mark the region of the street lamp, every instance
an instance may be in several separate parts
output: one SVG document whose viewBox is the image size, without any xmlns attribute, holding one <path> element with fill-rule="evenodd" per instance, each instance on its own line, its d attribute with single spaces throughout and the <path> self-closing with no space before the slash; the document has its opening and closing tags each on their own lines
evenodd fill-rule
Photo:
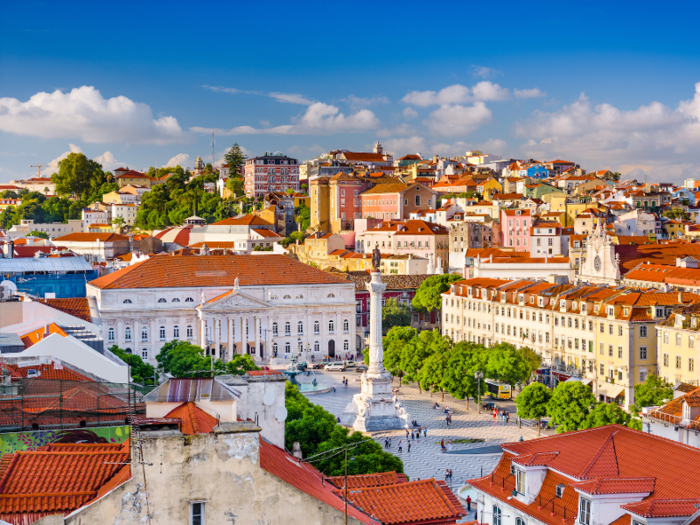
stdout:
<svg viewBox="0 0 700 525">
<path fill-rule="evenodd" d="M 481 370 L 477 370 L 474 375 L 474 376 L 478 383 L 477 391 L 478 399 L 477 404 L 478 408 L 478 412 L 480 415 L 480 394 L 481 396 L 480 387 L 480 383 L 481 379 L 485 376 Z"/>
</svg>

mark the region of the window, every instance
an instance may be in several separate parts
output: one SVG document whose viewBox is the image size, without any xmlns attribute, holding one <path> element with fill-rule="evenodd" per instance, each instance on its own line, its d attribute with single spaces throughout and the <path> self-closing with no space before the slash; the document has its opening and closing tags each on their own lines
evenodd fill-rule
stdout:
<svg viewBox="0 0 700 525">
<path fill-rule="evenodd" d="M 694 358 L 689 358 L 688 363 L 688 371 L 690 372 L 694 372 Z"/>
<path fill-rule="evenodd" d="M 186 330 L 186 334 L 188 339 L 192 339 L 193 337 L 193 329 L 192 325 L 188 325 Z"/>
<path fill-rule="evenodd" d="M 286 322 L 285 325 L 285 336 L 290 336 L 291 334 L 291 324 L 288 322 Z"/>
<path fill-rule="evenodd" d="M 640 346 L 639 349 L 639 357 L 641 360 L 645 360 L 648 358 L 647 355 L 647 347 L 645 346 Z"/>
<path fill-rule="evenodd" d="M 175 303 L 179 303 L 180 301 L 181 300 L 177 298 L 173 298 L 171 302 Z"/>
<path fill-rule="evenodd" d="M 345 319 L 343 322 L 343 329 L 344 333 L 348 333 L 349 331 L 349 320 Z"/>
<path fill-rule="evenodd" d="M 501 510 L 498 506 L 494 505 L 493 508 L 493 525 L 502 525 L 501 514 Z"/>
<path fill-rule="evenodd" d="M 516 470 L 516 491 L 521 494 L 525 495 L 525 481 L 526 475 L 524 471 L 517 469 Z"/>
<path fill-rule="evenodd" d="M 109 328 L 108 333 L 108 341 L 110 342 L 114 342 L 115 338 L 115 332 L 114 328 Z"/>
<path fill-rule="evenodd" d="M 297 327 L 298 336 L 299 335 L 303 335 L 304 330 L 303 327 L 303 322 L 299 321 Z"/>
<path fill-rule="evenodd" d="M 148 358 L 148 349 L 144 348 L 143 347 L 141 356 L 143 360 L 147 360 Z"/>
<path fill-rule="evenodd" d="M 349 341 L 347 340 L 345 340 L 343 344 L 343 350 L 346 352 L 350 351 L 349 350 Z"/>
<path fill-rule="evenodd" d="M 681 356 L 679 355 L 676 356 L 675 365 L 676 369 L 681 369 L 682 365 L 681 364 Z"/>
<path fill-rule="evenodd" d="M 688 339 L 688 347 L 692 349 L 695 345 L 695 340 L 694 336 L 690 335 Z"/>
<path fill-rule="evenodd" d="M 516 518 L 515 523 L 517 525 L 526 525 L 526 521 L 522 518 Z"/>
<path fill-rule="evenodd" d="M 669 354 L 665 353 L 663 355 L 663 366 L 669 367 Z"/>
<path fill-rule="evenodd" d="M 319 335 L 320 333 L 320 323 L 317 321 L 315 321 L 314 324 L 314 333 L 315 335 Z"/>
<path fill-rule="evenodd" d="M 319 341 L 315 341 L 314 344 L 314 350 L 315 352 L 319 352 L 320 350 L 320 343 Z"/>
<path fill-rule="evenodd" d="M 190 525 L 205 525 L 205 512 L 204 510 L 205 506 L 205 502 L 190 502 L 191 513 Z"/>
<path fill-rule="evenodd" d="M 327 298 L 335 298 L 335 295 L 332 293 L 331 293 L 327 295 Z"/>
<path fill-rule="evenodd" d="M 278 324 L 275 322 L 274 321 L 272 325 L 272 329 L 273 337 L 279 336 L 278 335 Z"/>
<path fill-rule="evenodd" d="M 132 304 L 132 301 L 129 299 L 125 299 L 123 302 L 123 304 Z"/>
<path fill-rule="evenodd" d="M 126 327 L 125 332 L 125 341 L 131 341 L 131 329 L 130 327 Z"/>
<path fill-rule="evenodd" d="M 668 332 L 664 332 L 663 335 L 663 342 L 664 344 L 668 344 L 669 342 L 669 336 Z"/>
<path fill-rule="evenodd" d="M 640 337 L 647 337 L 648 329 L 648 327 L 644 325 L 639 327 L 639 333 Z"/>
<path fill-rule="evenodd" d="M 191 297 L 187 297 L 185 300 L 185 302 L 190 303 L 194 302 L 194 299 Z"/>
<path fill-rule="evenodd" d="M 159 332 L 160 340 L 163 341 L 166 339 L 166 330 L 164 326 L 161 326 Z"/>
<path fill-rule="evenodd" d="M 148 339 L 148 331 L 147 327 L 143 326 L 142 329 L 141 333 L 142 341 L 147 341 Z"/>
<path fill-rule="evenodd" d="M 590 525 L 591 511 L 591 501 L 584 498 L 580 498 L 579 515 L 579 523 L 586 525 Z"/>
<path fill-rule="evenodd" d="M 167 303 L 167 300 L 164 298 L 159 298 L 158 301 L 158 303 Z"/>
<path fill-rule="evenodd" d="M 332 320 L 330 320 L 328 326 L 329 333 L 333 334 L 334 332 L 334 321 Z"/>
<path fill-rule="evenodd" d="M 179 328 L 176 324 L 173 329 L 173 338 L 177 339 L 178 337 L 179 339 Z"/>
</svg>

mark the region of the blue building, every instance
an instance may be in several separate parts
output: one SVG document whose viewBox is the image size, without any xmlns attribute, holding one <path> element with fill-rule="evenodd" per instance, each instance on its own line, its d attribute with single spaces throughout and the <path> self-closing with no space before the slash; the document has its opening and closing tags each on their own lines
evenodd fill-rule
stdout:
<svg viewBox="0 0 700 525">
<path fill-rule="evenodd" d="M 48 294 L 55 294 L 55 298 L 86 297 L 86 283 L 98 277 L 98 272 L 82 257 L 76 256 L 68 257 L 0 258 L 0 280 L 10 280 L 16 284 L 18 291 L 25 292 L 43 298 Z"/>
</svg>

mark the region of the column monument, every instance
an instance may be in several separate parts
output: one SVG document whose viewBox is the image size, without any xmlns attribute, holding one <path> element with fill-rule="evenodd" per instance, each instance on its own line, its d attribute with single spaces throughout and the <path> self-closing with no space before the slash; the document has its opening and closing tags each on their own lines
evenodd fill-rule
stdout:
<svg viewBox="0 0 700 525">
<path fill-rule="evenodd" d="M 392 392 L 392 375 L 384 368 L 383 361 L 382 330 L 382 295 L 387 286 L 381 281 L 379 269 L 379 252 L 376 248 L 373 254 L 373 269 L 370 282 L 367 286 L 370 293 L 370 332 L 369 365 L 367 372 L 363 373 L 361 377 L 361 393 L 355 395 L 345 410 L 345 419 L 348 425 L 352 424 L 353 428 L 358 431 L 367 432 L 408 428 L 408 415 L 397 397 Z"/>
</svg>

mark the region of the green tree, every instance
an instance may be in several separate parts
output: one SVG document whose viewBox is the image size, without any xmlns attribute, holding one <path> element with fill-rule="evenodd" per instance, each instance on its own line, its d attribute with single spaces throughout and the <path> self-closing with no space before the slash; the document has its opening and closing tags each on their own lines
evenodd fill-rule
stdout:
<svg viewBox="0 0 700 525">
<path fill-rule="evenodd" d="M 422 282 L 415 295 L 412 301 L 413 309 L 421 311 L 429 311 L 441 309 L 442 303 L 442 294 L 450 289 L 450 284 L 457 281 L 463 280 L 463 277 L 455 274 L 444 274 L 429 277 Z"/>
<path fill-rule="evenodd" d="M 404 347 L 411 341 L 417 337 L 418 333 L 416 329 L 405 326 L 397 326 L 390 329 L 386 336 L 383 337 L 384 363 L 385 368 L 394 376 L 402 377 L 403 373 L 401 366 L 401 358 Z M 367 359 L 368 359 L 368 352 L 364 352 Z"/>
<path fill-rule="evenodd" d="M 307 230 L 310 226 L 310 222 L 311 218 L 310 208 L 303 203 L 295 209 L 296 216 L 296 220 L 299 226 L 299 231 L 303 232 Z"/>
<path fill-rule="evenodd" d="M 186 341 L 175 340 L 165 344 L 161 349 L 160 353 L 156 357 L 160 368 L 174 377 L 204 377 L 210 375 L 211 362 L 211 358 L 206 356 L 203 349 Z"/>
<path fill-rule="evenodd" d="M 65 158 L 58 162 L 58 171 L 53 174 L 51 178 L 56 187 L 56 191 L 59 196 L 74 196 L 82 197 L 91 193 L 101 187 L 106 180 L 101 164 L 88 158 L 82 153 L 71 153 Z"/>
<path fill-rule="evenodd" d="M 447 338 L 442 337 L 438 330 L 436 329 L 432 331 L 427 330 L 423 331 L 405 345 L 401 353 L 400 364 L 400 368 L 403 372 L 402 383 L 407 384 L 413 382 L 417 382 L 419 378 L 419 374 L 424 363 L 428 358 L 435 353 L 449 350 L 453 346 L 451 341 Z M 423 392 L 419 382 L 419 393 Z"/>
<path fill-rule="evenodd" d="M 229 178 L 227 182 L 227 188 L 237 197 L 238 197 L 244 194 L 243 187 L 243 179 L 241 175 L 241 169 L 247 158 L 246 154 L 242 150 L 238 143 L 234 143 L 234 145 L 228 150 L 224 156 L 224 161 L 229 167 Z"/>
<path fill-rule="evenodd" d="M 440 392 L 442 401 L 444 401 L 444 395 L 447 385 L 446 373 L 450 352 L 444 351 L 437 351 L 425 360 L 418 375 L 418 382 L 421 388 L 432 393 Z"/>
<path fill-rule="evenodd" d="M 611 424 L 616 424 L 629 426 L 631 419 L 631 415 L 623 410 L 616 403 L 597 403 L 590 412 L 585 422 L 580 428 L 582 429 L 599 427 Z"/>
<path fill-rule="evenodd" d="M 456 344 L 450 352 L 445 372 L 445 388 L 455 399 L 464 399 L 466 403 L 466 409 L 469 410 L 469 396 L 477 400 L 486 390 L 486 384 L 484 380 L 479 382 L 475 377 L 475 372 L 485 370 L 488 357 L 488 351 L 484 346 L 469 342 L 463 341 Z"/>
<path fill-rule="evenodd" d="M 31 236 L 46 239 L 50 238 L 49 237 L 48 233 L 40 231 L 35 230 L 30 232 L 27 236 Z"/>
<path fill-rule="evenodd" d="M 548 405 L 548 412 L 551 417 L 550 425 L 557 424 L 557 433 L 572 431 L 584 428 L 592 407 L 596 404 L 594 395 L 589 387 L 578 381 L 559 383 L 553 393 Z"/>
<path fill-rule="evenodd" d="M 518 383 L 524 383 L 530 376 L 532 372 L 531 363 L 524 356 L 521 352 L 512 345 L 507 343 L 502 343 L 491 348 L 487 368 L 488 376 L 509 384 L 512 386 Z"/>
<path fill-rule="evenodd" d="M 250 354 L 235 354 L 232 359 L 225 364 L 225 371 L 230 374 L 235 375 L 243 375 L 249 371 L 254 371 L 260 369 L 255 363 Z"/>
<path fill-rule="evenodd" d="M 112 226 L 120 231 L 125 225 L 125 221 L 123 217 L 121 216 L 117 216 L 112 219 Z"/>
<path fill-rule="evenodd" d="M 541 365 L 542 359 L 541 355 L 536 352 L 532 349 L 528 347 L 523 347 L 518 350 L 523 356 L 530 366 L 531 372 L 535 372 L 539 369 Z"/>
<path fill-rule="evenodd" d="M 382 327 L 385 334 L 392 328 L 396 326 L 410 326 L 411 320 L 411 313 L 408 305 L 401 303 L 395 299 L 391 298 L 386 300 L 385 306 L 382 309 Z"/>
<path fill-rule="evenodd" d="M 155 384 L 153 380 L 158 378 L 155 375 L 155 370 L 153 366 L 144 362 L 140 356 L 126 352 L 115 344 L 108 349 L 110 351 L 130 366 L 131 377 L 134 382 L 145 385 L 150 385 Z"/>
<path fill-rule="evenodd" d="M 656 375 L 649 374 L 644 383 L 635 385 L 635 404 L 640 407 L 658 406 L 669 400 L 673 399 L 673 386 Z"/>
<path fill-rule="evenodd" d="M 524 388 L 515 399 L 517 409 L 517 413 L 520 418 L 529 419 L 536 419 L 538 422 L 538 437 L 540 434 L 540 426 L 541 418 L 547 416 L 548 405 L 553 393 L 547 387 L 540 383 L 534 382 Z"/>
</svg>

